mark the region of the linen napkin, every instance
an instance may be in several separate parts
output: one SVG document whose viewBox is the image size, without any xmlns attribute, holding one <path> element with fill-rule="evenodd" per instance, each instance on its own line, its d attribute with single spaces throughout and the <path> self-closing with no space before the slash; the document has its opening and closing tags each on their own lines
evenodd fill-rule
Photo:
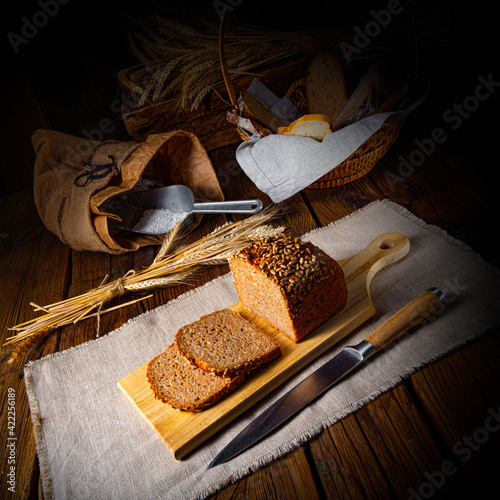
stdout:
<svg viewBox="0 0 500 500">
<path fill-rule="evenodd" d="M 135 318 L 109 334 L 69 350 L 28 363 L 25 369 L 25 379 L 33 423 L 45 499 L 196 499 L 203 498 L 294 448 L 344 416 L 356 410 L 419 368 L 479 336 L 500 323 L 498 300 L 500 289 L 500 273 L 469 248 L 440 229 L 429 225 L 395 203 L 384 200 L 371 203 L 336 223 L 304 235 L 304 239 L 311 241 L 321 247 L 337 260 L 359 253 L 376 237 L 385 232 L 398 231 L 409 237 L 411 248 L 407 256 L 378 272 L 371 283 L 371 296 L 377 311 L 376 315 L 307 367 L 180 461 L 176 461 L 157 435 L 117 386 L 119 380 L 166 348 L 178 328 L 209 312 L 232 305 L 237 299 L 231 275 L 227 274 Z M 347 345 L 359 342 L 404 305 L 431 286 L 439 287 L 446 295 L 443 308 L 371 359 L 362 367 L 312 403 L 276 432 L 232 460 L 207 471 L 207 466 L 222 448 L 262 411 L 288 390 Z"/>
<path fill-rule="evenodd" d="M 278 134 L 274 134 L 263 137 L 255 135 L 249 141 L 241 143 L 236 152 L 236 158 L 242 169 L 260 190 L 264 192 L 276 203 L 283 201 L 314 182 L 343 162 L 381 128 L 384 123 L 389 120 L 397 121 L 407 116 L 423 102 L 429 90 L 428 82 L 422 81 L 403 104 L 403 110 L 375 114 L 344 127 L 328 135 L 320 142 L 308 137 Z"/>
</svg>

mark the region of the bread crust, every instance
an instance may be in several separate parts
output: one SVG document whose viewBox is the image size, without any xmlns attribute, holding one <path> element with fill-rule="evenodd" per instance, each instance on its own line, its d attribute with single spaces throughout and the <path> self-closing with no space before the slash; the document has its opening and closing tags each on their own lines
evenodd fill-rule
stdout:
<svg viewBox="0 0 500 500">
<path fill-rule="evenodd" d="M 277 133 L 287 135 L 294 135 L 313 138 L 314 139 L 321 142 L 326 136 L 333 132 L 329 118 L 327 115 L 319 114 L 307 114 L 299 118 L 287 126 L 278 128 Z"/>
<path fill-rule="evenodd" d="M 303 241 L 290 235 L 281 235 L 276 237 L 258 241 L 240 251 L 230 259 L 229 263 L 233 276 L 234 284 L 241 302 L 250 310 L 280 330 L 296 343 L 301 340 L 345 305 L 348 292 L 343 270 L 335 260 L 312 243 Z"/>
</svg>

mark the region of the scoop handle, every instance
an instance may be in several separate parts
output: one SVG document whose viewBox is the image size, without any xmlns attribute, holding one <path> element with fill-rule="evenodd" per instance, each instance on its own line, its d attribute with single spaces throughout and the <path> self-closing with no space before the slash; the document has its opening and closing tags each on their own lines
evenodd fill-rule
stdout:
<svg viewBox="0 0 500 500">
<path fill-rule="evenodd" d="M 191 213 L 248 213 L 252 214 L 260 212 L 263 207 L 263 202 L 258 199 L 250 199 L 246 200 L 227 201 L 209 202 L 195 202 L 191 211 Z"/>
<path fill-rule="evenodd" d="M 445 294 L 439 288 L 430 288 L 405 306 L 380 326 L 365 339 L 368 342 L 374 347 L 377 352 L 381 350 L 399 337 L 408 330 L 417 324 L 434 311 L 441 306 Z"/>
</svg>

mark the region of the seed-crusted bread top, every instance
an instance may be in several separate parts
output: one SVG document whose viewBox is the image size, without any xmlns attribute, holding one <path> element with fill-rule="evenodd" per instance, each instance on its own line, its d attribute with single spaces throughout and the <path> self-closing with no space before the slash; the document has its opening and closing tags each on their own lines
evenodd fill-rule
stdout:
<svg viewBox="0 0 500 500">
<path fill-rule="evenodd" d="M 299 238 L 287 233 L 254 241 L 253 243 L 237 252 L 231 259 L 237 259 L 247 262 L 256 268 L 279 287 L 288 299 L 291 316 L 298 315 L 301 311 L 302 301 L 313 285 L 337 274 L 338 278 L 345 281 L 344 273 L 338 263 L 318 247 L 310 242 L 305 242 Z"/>
<path fill-rule="evenodd" d="M 220 377 L 212 373 L 208 373 L 191 363 L 185 358 L 179 354 L 175 344 L 171 344 L 166 350 L 149 362 L 147 369 L 147 377 L 156 398 L 179 410 L 192 411 L 198 411 L 209 407 L 218 402 L 221 398 L 241 385 L 245 379 L 244 375 L 235 378 L 225 377 Z"/>
<path fill-rule="evenodd" d="M 180 354 L 205 371 L 214 373 L 220 376 L 234 377 L 241 373 L 244 373 L 279 356 L 281 352 L 280 346 L 272 337 L 231 309 L 222 309 L 202 317 L 194 323 L 182 327 L 176 332 L 175 343 Z"/>
</svg>

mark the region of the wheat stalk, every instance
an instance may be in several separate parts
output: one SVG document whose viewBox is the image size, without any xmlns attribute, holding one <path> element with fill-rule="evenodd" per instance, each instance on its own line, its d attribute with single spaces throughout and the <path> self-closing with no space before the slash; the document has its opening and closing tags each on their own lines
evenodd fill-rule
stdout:
<svg viewBox="0 0 500 500">
<path fill-rule="evenodd" d="M 169 98 L 178 99 L 179 109 L 197 109 L 208 90 L 223 82 L 218 49 L 220 24 L 214 10 L 206 10 L 195 15 L 188 9 L 184 12 L 175 11 L 162 3 L 152 2 L 158 10 L 158 14 L 137 19 L 130 18 L 137 25 L 130 34 L 130 44 L 141 65 L 119 71 L 118 83 L 142 104 L 153 104 Z M 284 31 L 237 22 L 225 15 L 224 44 L 226 63 L 231 79 L 250 74 L 258 74 L 258 70 L 267 65 L 280 62 L 292 56 L 302 54 L 313 54 L 328 50 L 338 50 L 343 42 L 353 44 L 354 26 L 347 25 L 333 30 L 329 25 L 294 31 Z M 350 56 L 354 59 L 381 59 L 395 52 L 415 48 L 415 39 L 407 16 L 402 16 L 378 36 L 373 38 L 361 54 L 355 53 Z M 418 24 L 420 43 L 438 44 L 450 30 L 449 25 L 436 26 L 436 21 L 423 12 L 419 17 Z M 140 83 L 146 69 L 157 65 L 160 73 L 174 59 L 178 60 L 175 70 L 170 72 L 167 78 L 158 79 L 158 84 L 152 88 Z M 214 68 L 204 73 L 197 73 L 196 68 Z M 141 87 L 142 91 L 138 93 L 136 87 Z M 412 9 L 418 14 L 416 6 Z"/>
<path fill-rule="evenodd" d="M 182 237 L 181 222 L 165 238 L 155 258 L 149 267 L 139 271 L 131 270 L 118 279 L 108 283 L 106 277 L 99 286 L 83 294 L 44 306 L 31 303 L 35 311 L 42 311 L 43 315 L 10 328 L 17 333 L 6 339 L 5 346 L 19 344 L 18 353 L 15 348 L 8 362 L 12 362 L 33 345 L 33 340 L 40 341 L 48 333 L 63 326 L 76 323 L 91 317 L 97 317 L 98 328 L 101 315 L 151 297 L 143 297 L 103 310 L 104 304 L 125 293 L 140 290 L 149 290 L 183 283 L 203 266 L 225 263 L 231 255 L 256 239 L 281 233 L 285 228 L 272 226 L 268 223 L 277 215 L 278 209 L 273 206 L 243 220 L 226 224 L 198 240 L 176 249 L 178 239 Z"/>
</svg>

